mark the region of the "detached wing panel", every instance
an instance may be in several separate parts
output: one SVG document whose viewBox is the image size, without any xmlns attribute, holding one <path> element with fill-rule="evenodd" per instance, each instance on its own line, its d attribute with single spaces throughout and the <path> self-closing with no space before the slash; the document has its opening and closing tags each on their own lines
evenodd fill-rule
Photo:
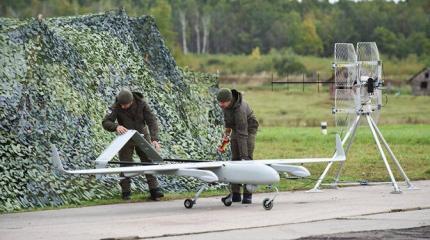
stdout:
<svg viewBox="0 0 430 240">
<path fill-rule="evenodd" d="M 136 146 L 140 148 L 147 156 L 151 160 L 154 162 L 162 162 L 163 160 L 162 158 L 152 146 L 152 145 L 143 138 L 140 133 L 135 130 L 129 130 L 125 133 L 117 136 L 111 143 L 100 155 L 95 161 L 96 163 L 96 168 L 106 168 L 107 164 L 123 147 L 127 142 L 131 140 L 135 142 Z"/>
<path fill-rule="evenodd" d="M 121 135 L 118 135 L 111 143 L 100 155 L 95 161 L 96 163 L 96 168 L 105 168 L 107 164 L 122 148 L 137 132 L 136 130 L 128 130 L 127 132 Z"/>
</svg>

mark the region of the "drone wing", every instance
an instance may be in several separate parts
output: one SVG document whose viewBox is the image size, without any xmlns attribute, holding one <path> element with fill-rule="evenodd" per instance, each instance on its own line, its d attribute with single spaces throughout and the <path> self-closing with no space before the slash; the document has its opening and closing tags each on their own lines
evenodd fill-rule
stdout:
<svg viewBox="0 0 430 240">
<path fill-rule="evenodd" d="M 118 174 L 122 173 L 126 175 L 154 174 L 163 175 L 173 175 L 194 177 L 206 182 L 214 182 L 219 181 L 218 176 L 213 172 L 227 165 L 231 167 L 237 166 L 245 164 L 249 166 L 239 167 L 241 168 L 254 167 L 258 165 L 266 165 L 279 172 L 287 172 L 300 177 L 306 177 L 310 175 L 309 171 L 304 167 L 290 164 L 311 163 L 323 162 L 344 161 L 346 158 L 339 135 L 336 135 L 336 152 L 332 158 L 313 158 L 291 159 L 276 159 L 249 161 L 238 161 L 216 162 L 212 161 L 188 163 L 166 164 L 143 166 L 120 167 L 112 168 L 104 168 L 76 170 L 65 170 L 61 162 L 57 148 L 53 144 L 51 148 L 53 165 L 61 173 L 81 175 L 95 175 L 97 176 L 111 174 Z M 130 131 L 130 133 L 117 137 L 113 143 L 117 143 L 121 147 L 137 133 Z M 112 151 L 121 148 L 112 144 L 107 149 L 111 151 L 106 151 L 97 159 L 101 159 L 101 156 L 105 156 L 104 161 L 112 155 Z"/>
<path fill-rule="evenodd" d="M 107 164 L 123 147 L 130 140 L 134 141 L 137 146 L 146 154 L 147 158 L 155 162 L 162 162 L 163 160 L 162 158 L 149 142 L 148 143 L 141 134 L 135 130 L 129 130 L 125 133 L 117 136 L 111 143 L 100 155 L 95 161 L 96 163 L 96 168 L 105 168 Z"/>
<path fill-rule="evenodd" d="M 185 176 L 194 177 L 206 182 L 214 182 L 218 181 L 217 175 L 206 169 L 215 169 L 223 166 L 223 162 L 209 162 L 193 163 L 171 164 L 160 165 L 142 166 L 123 167 L 109 168 L 87 169 L 79 170 L 65 170 L 62 164 L 57 148 L 53 145 L 51 148 L 53 165 L 59 172 L 68 174 L 83 175 L 97 175 L 118 174 L 122 173 L 127 174 L 151 174 L 170 175 Z"/>
<path fill-rule="evenodd" d="M 289 159 L 274 159 L 260 160 L 256 160 L 256 162 L 264 164 L 269 166 L 279 172 L 287 172 L 300 177 L 306 177 L 310 176 L 310 172 L 306 168 L 302 166 L 293 165 L 291 164 L 312 163 L 330 162 L 341 161 L 346 161 L 346 156 L 342 144 L 341 140 L 339 135 L 337 133 L 336 138 L 336 151 L 332 158 L 311 158 Z M 239 163 L 243 163 L 246 164 L 246 161 L 245 161 Z"/>
</svg>

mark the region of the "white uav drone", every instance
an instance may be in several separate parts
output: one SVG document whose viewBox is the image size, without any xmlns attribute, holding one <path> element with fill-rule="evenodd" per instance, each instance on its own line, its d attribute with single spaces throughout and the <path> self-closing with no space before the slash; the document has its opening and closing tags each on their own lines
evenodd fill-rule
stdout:
<svg viewBox="0 0 430 240">
<path fill-rule="evenodd" d="M 336 152 L 332 158 L 314 158 L 292 159 L 277 159 L 246 161 L 207 161 L 187 163 L 179 163 L 169 164 L 152 147 L 136 130 L 129 130 L 124 134 L 117 136 L 114 140 L 102 153 L 96 160 L 96 169 L 70 170 L 65 170 L 61 162 L 59 154 L 55 146 L 52 146 L 52 158 L 54 167 L 62 173 L 82 175 L 95 175 L 100 178 L 103 175 L 123 173 L 127 177 L 131 177 L 144 174 L 185 176 L 190 177 L 194 177 L 207 183 L 221 182 L 233 184 L 246 184 L 247 188 L 250 192 L 254 192 L 258 185 L 271 185 L 279 183 L 280 179 L 279 173 L 286 172 L 299 177 L 306 177 L 310 176 L 310 172 L 304 166 L 290 165 L 293 164 L 327 162 L 336 162 L 345 161 L 346 158 L 339 135 L 336 135 Z M 134 141 L 138 146 L 154 163 L 144 166 L 138 166 L 106 168 L 108 163 L 129 140 Z M 199 196 L 206 187 L 204 183 L 193 199 L 186 199 L 183 205 L 187 208 L 192 208 Z M 265 198 L 263 202 L 264 209 L 269 210 L 273 207 L 273 202 L 279 190 L 275 187 L 276 193 L 272 198 Z M 231 206 L 232 202 L 232 193 L 227 197 L 221 199 L 225 206 Z"/>
</svg>

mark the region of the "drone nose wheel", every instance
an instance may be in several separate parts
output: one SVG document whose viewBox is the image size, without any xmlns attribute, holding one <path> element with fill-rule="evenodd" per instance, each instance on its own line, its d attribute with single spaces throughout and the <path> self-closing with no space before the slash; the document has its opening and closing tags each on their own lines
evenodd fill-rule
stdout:
<svg viewBox="0 0 430 240">
<path fill-rule="evenodd" d="M 195 203 L 195 201 L 191 199 L 186 199 L 184 202 L 184 204 L 185 208 L 189 209 L 192 208 Z"/>
<path fill-rule="evenodd" d="M 273 208 L 274 200 L 272 200 L 269 198 L 265 198 L 263 201 L 263 208 L 266 210 L 271 210 Z"/>
<path fill-rule="evenodd" d="M 275 189 L 275 191 L 276 191 L 273 197 L 271 198 L 266 198 L 264 199 L 262 205 L 263 203 L 263 208 L 266 210 L 271 210 L 273 208 L 274 202 L 274 201 L 276 197 L 279 193 L 279 191 L 277 187 L 275 186 L 270 185 L 267 187 L 271 189 Z"/>
<path fill-rule="evenodd" d="M 232 201 L 231 194 L 230 194 L 226 197 L 221 198 L 222 201 L 224 205 L 228 207 L 232 205 Z"/>
</svg>

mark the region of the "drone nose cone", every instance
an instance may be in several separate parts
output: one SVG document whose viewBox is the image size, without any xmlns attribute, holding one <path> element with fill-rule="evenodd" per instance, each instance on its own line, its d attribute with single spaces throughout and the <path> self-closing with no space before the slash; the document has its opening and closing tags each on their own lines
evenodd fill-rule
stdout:
<svg viewBox="0 0 430 240">
<path fill-rule="evenodd" d="M 269 184 L 267 185 L 278 183 L 280 181 L 280 177 L 278 173 L 279 172 L 277 172 L 271 168 L 270 173 L 268 171 L 268 173 L 263 180 L 266 183 L 260 183 L 263 184 Z"/>
<path fill-rule="evenodd" d="M 261 164 L 254 161 L 240 161 L 242 162 L 233 163 L 231 162 L 227 164 L 221 169 L 213 171 L 218 175 L 220 181 L 241 184 L 267 185 L 279 183 L 280 179 L 278 172 L 272 168 L 264 164 Z"/>
<path fill-rule="evenodd" d="M 251 164 L 242 164 L 244 165 L 247 177 L 245 182 L 243 182 L 249 184 L 264 185 L 269 185 L 277 183 L 281 180 L 280 179 L 278 172 L 272 168 L 264 164 L 260 164 L 255 162 Z"/>
<path fill-rule="evenodd" d="M 258 183 L 254 183 L 257 184 L 268 185 L 272 184 L 277 183 L 280 181 L 280 177 L 278 172 L 272 168 L 267 166 L 263 164 L 257 164 L 258 166 Z"/>
</svg>

